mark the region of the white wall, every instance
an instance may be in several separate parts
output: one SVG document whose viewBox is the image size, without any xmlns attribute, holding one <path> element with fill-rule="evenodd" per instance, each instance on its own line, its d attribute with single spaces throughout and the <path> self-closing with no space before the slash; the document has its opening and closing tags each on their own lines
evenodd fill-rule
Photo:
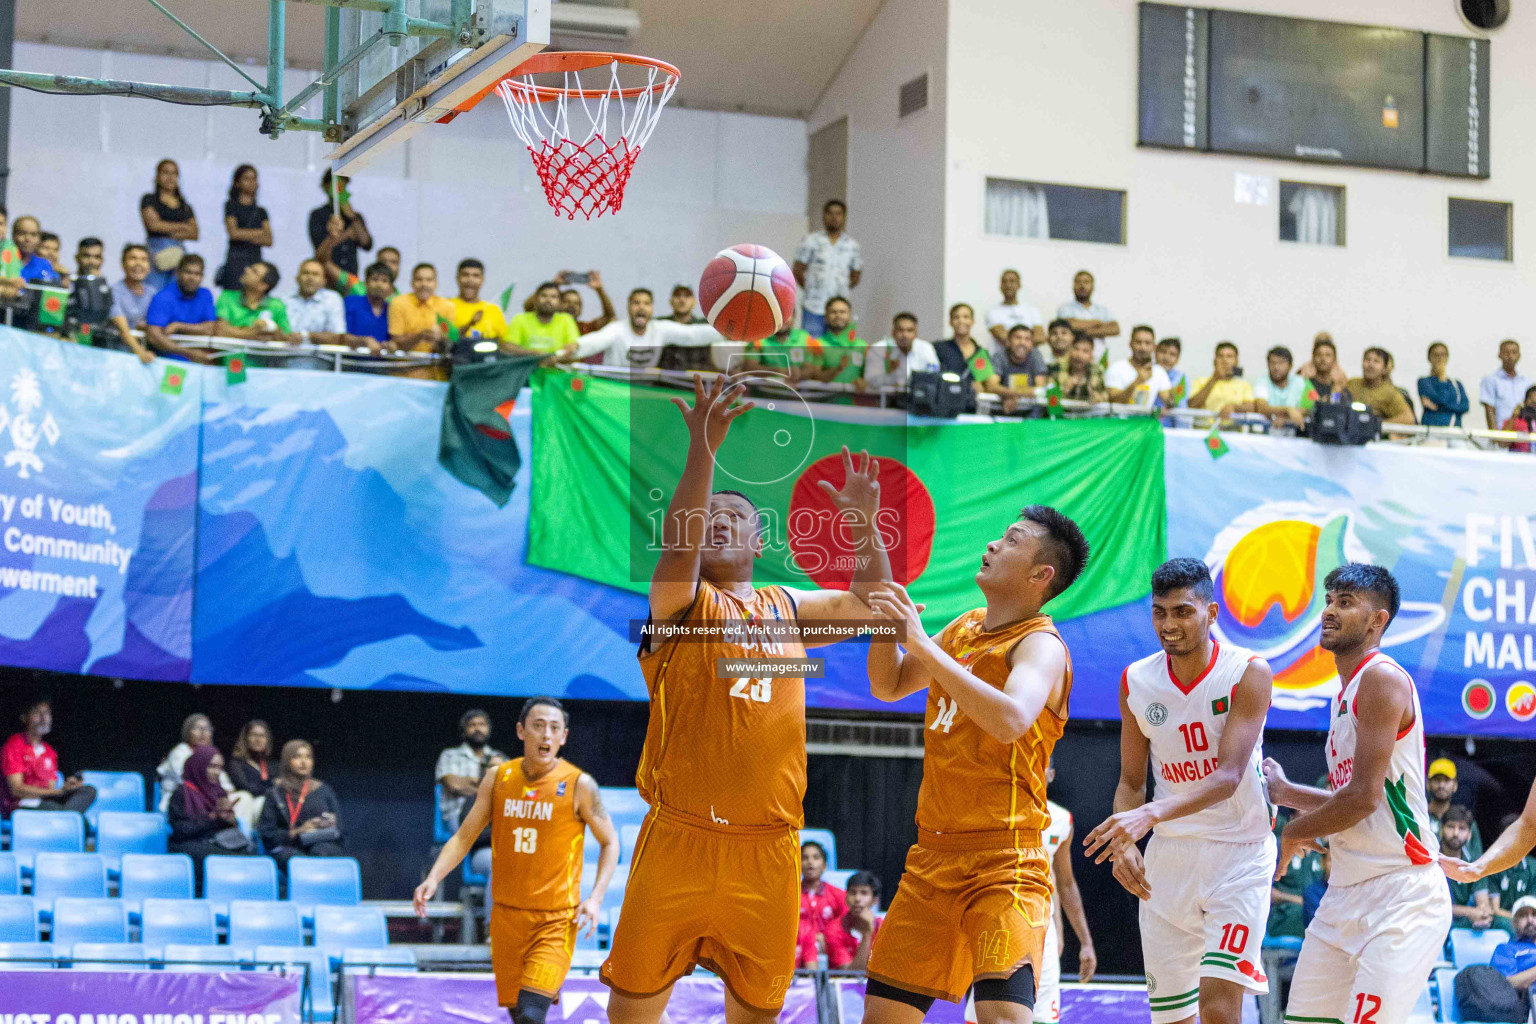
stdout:
<svg viewBox="0 0 1536 1024">
<path fill-rule="evenodd" d="M 1123 330 L 1111 353 L 1121 355 L 1131 324 L 1143 321 L 1184 340 L 1186 368 L 1208 368 L 1215 342 L 1227 337 L 1238 343 L 1250 378 L 1263 373 L 1263 352 L 1275 343 L 1306 351 L 1316 330 L 1332 331 L 1346 367 L 1357 374 L 1363 348 L 1380 344 L 1397 355 L 1397 382 L 1412 388 L 1430 339 L 1445 339 L 1453 350 L 1451 368 L 1475 391 L 1477 379 L 1496 365 L 1497 340 L 1511 336 L 1526 340 L 1525 372 L 1536 373 L 1536 341 L 1529 329 L 1536 311 L 1536 137 L 1526 112 L 1536 108 L 1536 17 L 1520 10 L 1492 38 L 1492 178 L 1482 181 L 1211 154 L 1137 149 L 1137 12 L 1130 0 L 967 0 L 951 4 L 945 266 L 945 300 L 992 304 L 1001 268 L 1019 268 L 1029 297 L 1045 311 L 1069 299 L 1073 271 L 1086 266 L 1098 275 L 1098 298 L 1115 310 Z M 1129 190 L 1126 246 L 986 236 L 983 232 L 984 178 L 990 176 Z M 1470 35 L 1448 0 L 1412 4 L 1388 0 L 1220 0 L 1224 8 Z M 1278 180 L 1340 184 L 1347 189 L 1347 246 L 1329 248 L 1278 242 Z M 1514 263 L 1446 257 L 1446 199 L 1453 196 L 1514 202 Z M 1270 176 L 1271 200 L 1265 207 L 1234 203 L 1234 173 Z"/>
<path fill-rule="evenodd" d="M 804 229 L 806 124 L 794 119 L 680 109 L 669 109 L 637 164 L 621 213 L 592 221 L 558 219 L 545 201 L 526 151 L 511 132 L 499 102 L 493 100 L 454 122 L 422 134 L 385 165 L 362 174 L 352 184 L 355 206 L 368 220 L 377 245 L 395 245 L 409 264 L 423 260 L 438 263 L 440 275 L 466 255 L 487 263 L 487 292 L 493 296 L 514 280 L 520 295 L 560 268 L 600 269 L 619 308 L 629 287 L 655 288 L 660 301 L 676 282 L 694 283 L 709 257 L 727 245 L 755 241 L 789 255 Z M 292 133 L 273 141 L 258 133 L 255 110 L 182 107 L 141 99 L 54 96 L 14 90 L 8 206 L 12 217 L 32 213 L 62 238 L 68 256 L 81 235 L 102 236 L 111 255 L 126 241 L 143 239 L 137 200 L 150 186 L 156 161 L 168 155 L 181 163 L 184 192 L 198 214 L 203 237 L 192 246 L 216 269 L 226 249 L 221 212 L 234 166 L 254 163 L 262 174 L 259 200 L 271 214 L 275 244 L 268 252 L 285 276 L 279 291 L 289 290 L 297 263 L 313 251 L 307 236 L 307 212 L 324 199 L 317 185 L 329 149 L 315 133 Z M 215 62 L 17 43 L 18 69 L 237 89 L 247 88 L 232 71 Z M 286 77 L 290 96 L 315 76 L 295 70 Z"/>
<path fill-rule="evenodd" d="M 851 297 L 865 336 L 875 340 L 887 333 L 892 314 L 907 309 L 919 316 L 921 337 L 940 338 L 947 334 L 941 315 L 944 298 L 944 154 L 945 137 L 947 0 L 885 0 L 811 113 L 807 126 L 811 133 L 845 115 L 849 123 L 848 189 L 849 233 L 860 241 L 865 262 L 864 279 Z M 897 121 L 898 87 L 925 71 L 929 74 L 929 109 Z"/>
</svg>

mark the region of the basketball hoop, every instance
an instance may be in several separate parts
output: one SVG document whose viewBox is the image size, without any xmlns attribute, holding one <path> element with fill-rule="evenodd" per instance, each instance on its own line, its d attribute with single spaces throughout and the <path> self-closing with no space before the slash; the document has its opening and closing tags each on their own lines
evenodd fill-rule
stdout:
<svg viewBox="0 0 1536 1024">
<path fill-rule="evenodd" d="M 557 214 L 573 219 L 578 212 L 588 219 L 620 210 L 630 173 L 680 78 L 678 68 L 657 59 L 623 54 L 573 51 L 539 53 L 441 120 L 447 122 L 495 91 L 504 102 L 513 129 L 528 149 L 548 201 Z M 539 84 L 536 75 L 560 75 L 559 84 Z M 617 137 L 609 133 L 610 115 L 617 119 Z M 582 71 L 595 72 L 584 85 Z"/>
</svg>

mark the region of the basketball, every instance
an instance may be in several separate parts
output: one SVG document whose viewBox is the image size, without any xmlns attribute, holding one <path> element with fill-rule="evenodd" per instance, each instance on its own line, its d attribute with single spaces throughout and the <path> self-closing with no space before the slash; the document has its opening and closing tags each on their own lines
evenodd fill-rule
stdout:
<svg viewBox="0 0 1536 1024">
<path fill-rule="evenodd" d="M 708 263 L 700 279 L 698 297 L 701 309 L 714 328 L 727 339 L 748 342 L 757 341 L 777 333 L 793 318 L 797 297 L 797 289 L 791 269 L 780 256 L 764 246 L 743 243 L 722 250 Z"/>
</svg>

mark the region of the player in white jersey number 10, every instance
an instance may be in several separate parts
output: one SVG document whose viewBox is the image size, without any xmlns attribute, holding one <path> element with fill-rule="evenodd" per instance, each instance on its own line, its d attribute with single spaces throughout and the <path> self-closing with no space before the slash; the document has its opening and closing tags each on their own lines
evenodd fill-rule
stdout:
<svg viewBox="0 0 1536 1024">
<path fill-rule="evenodd" d="M 1121 772 L 1112 815 L 1085 837 L 1087 852 L 1098 863 L 1114 858 L 1114 876 L 1139 900 L 1139 923 L 1153 1024 L 1200 1020 L 1206 1024 L 1240 1024 L 1244 992 L 1268 992 L 1260 957 L 1276 858 L 1272 812 L 1265 794 L 1260 743 L 1273 682 L 1268 664 L 1248 651 L 1214 641 L 1210 626 L 1217 613 L 1213 583 L 1205 562 L 1181 557 L 1163 564 L 1152 575 L 1153 624 L 1163 650 L 1128 665 L 1121 682 Z M 1149 755 L 1155 772 L 1154 799 L 1146 803 L 1145 782 Z M 1136 843 L 1150 831 L 1154 833 L 1143 860 Z"/>
<path fill-rule="evenodd" d="M 1334 657 L 1342 690 L 1332 702 L 1326 752 L 1331 792 L 1291 783 L 1273 760 L 1263 764 L 1272 801 L 1302 811 L 1282 830 L 1280 864 L 1288 864 L 1292 855 L 1329 836 L 1330 884 L 1307 931 L 1294 973 L 1285 1020 L 1292 1023 L 1325 1021 L 1340 1024 L 1401 1024 L 1408 1018 L 1442 949 L 1452 918 L 1448 888 L 1436 862 L 1438 844 L 1427 810 L 1422 714 L 1412 677 L 1380 649 L 1381 639 L 1399 608 L 1399 589 L 1390 572 L 1379 566 L 1351 563 L 1336 568 L 1326 576 L 1320 645 Z"/>
</svg>

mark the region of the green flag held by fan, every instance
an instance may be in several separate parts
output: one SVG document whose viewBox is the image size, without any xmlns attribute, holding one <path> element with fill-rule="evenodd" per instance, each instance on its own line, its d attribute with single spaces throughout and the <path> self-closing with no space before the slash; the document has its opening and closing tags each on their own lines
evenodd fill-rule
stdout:
<svg viewBox="0 0 1536 1024">
<path fill-rule="evenodd" d="M 1213 459 L 1218 459 L 1230 451 L 1230 447 L 1221 435 L 1217 424 L 1213 423 L 1210 431 L 1205 440 L 1206 447 Z"/>
<path fill-rule="evenodd" d="M 460 481 L 479 490 L 501 507 L 510 499 L 514 478 L 521 465 L 521 455 L 511 431 L 510 416 L 517 396 L 543 358 L 539 356 L 523 356 L 454 367 L 443 411 L 440 437 L 439 462 Z"/>
<path fill-rule="evenodd" d="M 247 380 L 247 368 L 244 353 L 231 353 L 226 358 L 225 364 L 226 372 L 226 385 L 232 385 L 243 383 Z"/>
<path fill-rule="evenodd" d="M 36 319 L 40 325 L 61 327 L 65 320 L 69 296 L 69 290 L 47 287 L 36 288 L 39 293 Z"/>
<path fill-rule="evenodd" d="M 161 394 L 181 395 L 186 377 L 186 368 L 176 365 L 166 365 L 160 387 Z"/>
</svg>

